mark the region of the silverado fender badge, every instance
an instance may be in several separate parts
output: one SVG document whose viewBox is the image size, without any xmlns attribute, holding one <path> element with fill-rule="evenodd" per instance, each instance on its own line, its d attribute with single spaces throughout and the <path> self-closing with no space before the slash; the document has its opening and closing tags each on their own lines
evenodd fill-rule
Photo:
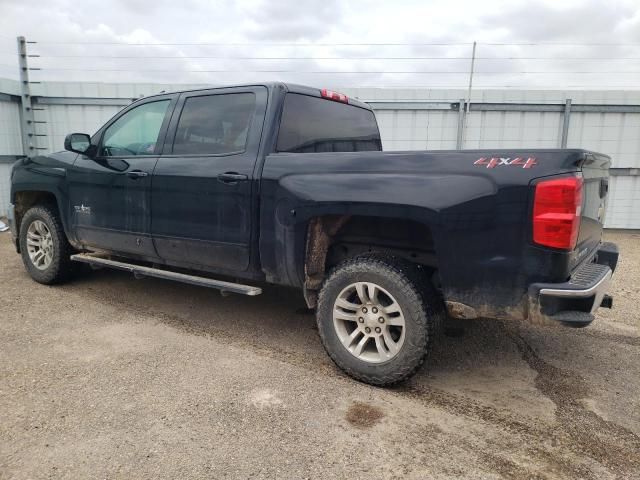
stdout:
<svg viewBox="0 0 640 480">
<path fill-rule="evenodd" d="M 501 166 L 520 166 L 525 169 L 531 168 L 538 163 L 534 157 L 529 157 L 525 160 L 523 157 L 509 158 L 496 157 L 486 158 L 482 157 L 474 162 L 474 165 L 482 165 L 487 167 L 485 168 L 493 168 Z"/>
<path fill-rule="evenodd" d="M 84 206 L 83 204 L 79 206 L 78 205 L 74 206 L 74 208 L 75 212 L 80 213 L 87 214 L 91 214 L 91 207 L 87 206 Z"/>
</svg>

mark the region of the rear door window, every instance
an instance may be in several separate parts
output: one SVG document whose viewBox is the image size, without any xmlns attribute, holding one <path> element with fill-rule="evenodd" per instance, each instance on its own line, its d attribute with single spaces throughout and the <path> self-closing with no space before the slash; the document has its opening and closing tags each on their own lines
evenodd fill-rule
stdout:
<svg viewBox="0 0 640 480">
<path fill-rule="evenodd" d="M 245 151 L 249 128 L 255 112 L 256 101 L 255 94 L 249 92 L 187 97 L 177 127 L 173 148 L 173 154 L 191 155 L 224 154 L 240 153 Z"/>
<path fill-rule="evenodd" d="M 335 152 L 378 151 L 382 150 L 380 135 L 373 112 L 363 108 L 322 98 L 299 94 L 290 93 L 285 96 L 284 106 L 277 144 L 277 152 Z"/>
</svg>

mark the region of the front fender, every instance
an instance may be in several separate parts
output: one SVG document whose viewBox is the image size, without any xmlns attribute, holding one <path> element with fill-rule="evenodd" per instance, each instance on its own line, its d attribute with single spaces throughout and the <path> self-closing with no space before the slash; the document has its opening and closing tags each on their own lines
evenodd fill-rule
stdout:
<svg viewBox="0 0 640 480">
<path fill-rule="evenodd" d="M 29 192 L 37 192 L 51 195 L 55 200 L 65 232 L 69 238 L 70 232 L 70 225 L 68 220 L 69 204 L 67 181 L 67 170 L 73 163 L 77 155 L 69 152 L 62 152 L 44 156 L 23 160 L 15 165 L 12 171 L 10 196 L 12 204 L 16 205 L 17 228 L 19 228 L 19 219 L 25 210 L 18 201 L 19 194 Z"/>
</svg>

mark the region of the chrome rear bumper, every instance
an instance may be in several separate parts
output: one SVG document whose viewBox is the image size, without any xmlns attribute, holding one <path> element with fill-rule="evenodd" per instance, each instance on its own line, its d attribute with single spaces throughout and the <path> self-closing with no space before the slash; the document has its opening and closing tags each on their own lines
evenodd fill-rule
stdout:
<svg viewBox="0 0 640 480">
<path fill-rule="evenodd" d="M 538 283 L 531 285 L 529 289 L 529 309 L 528 314 L 529 320 L 535 323 L 542 323 L 557 322 L 576 327 L 584 327 L 593 321 L 596 310 L 601 306 L 611 307 L 611 298 L 607 294 L 619 255 L 617 245 L 610 243 L 603 243 L 594 258 L 594 262 L 583 265 L 575 271 L 567 282 L 554 284 Z"/>
</svg>

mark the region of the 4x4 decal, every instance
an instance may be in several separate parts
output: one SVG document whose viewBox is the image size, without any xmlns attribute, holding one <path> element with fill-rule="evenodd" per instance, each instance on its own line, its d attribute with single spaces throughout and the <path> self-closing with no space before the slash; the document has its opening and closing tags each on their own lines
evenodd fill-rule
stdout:
<svg viewBox="0 0 640 480">
<path fill-rule="evenodd" d="M 511 158 L 496 157 L 486 158 L 482 157 L 474 162 L 474 165 L 482 165 L 487 167 L 485 168 L 494 168 L 500 166 L 520 166 L 526 169 L 531 168 L 538 163 L 534 157 L 528 157 L 525 161 L 525 159 L 521 157 Z"/>
</svg>

